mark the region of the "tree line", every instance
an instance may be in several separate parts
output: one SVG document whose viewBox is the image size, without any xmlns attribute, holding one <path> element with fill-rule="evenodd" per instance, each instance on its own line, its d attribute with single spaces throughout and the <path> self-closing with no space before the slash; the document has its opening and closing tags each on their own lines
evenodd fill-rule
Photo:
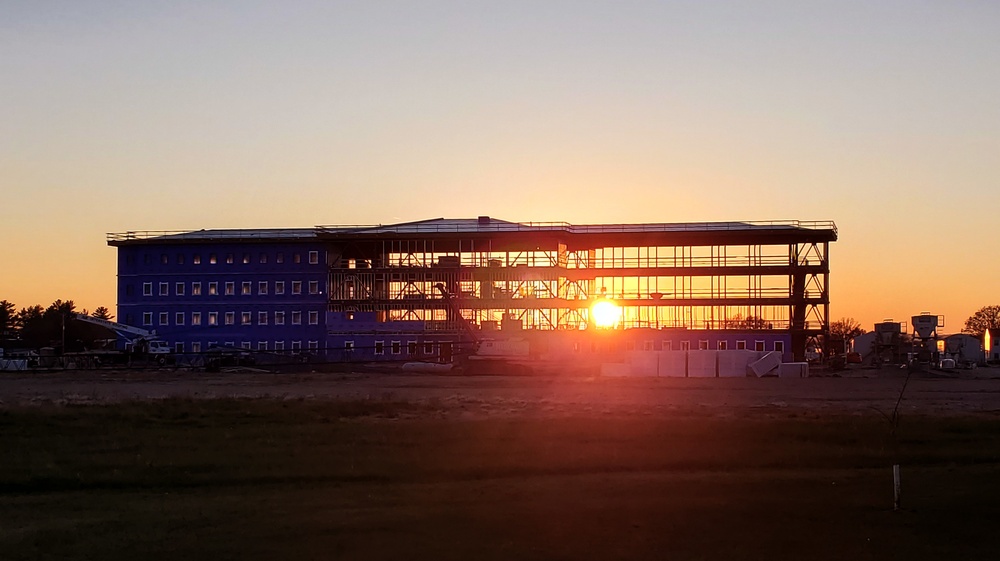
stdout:
<svg viewBox="0 0 1000 561">
<path fill-rule="evenodd" d="M 85 309 L 78 312 L 72 300 L 56 300 L 47 307 L 35 305 L 19 309 L 9 300 L 0 300 L 0 347 L 40 348 L 50 346 L 60 348 L 65 340 L 65 351 L 82 351 L 96 340 L 114 337 L 108 330 L 99 326 L 78 321 L 72 321 L 73 316 L 79 313 L 107 320 L 114 320 L 108 308 L 103 306 L 96 308 L 92 313 Z"/>
</svg>

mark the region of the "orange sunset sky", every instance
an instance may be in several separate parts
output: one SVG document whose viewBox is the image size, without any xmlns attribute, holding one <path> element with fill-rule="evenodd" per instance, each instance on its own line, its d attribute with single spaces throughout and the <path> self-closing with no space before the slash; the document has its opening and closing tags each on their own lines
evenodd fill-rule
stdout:
<svg viewBox="0 0 1000 561">
<path fill-rule="evenodd" d="M 47 1 L 0 3 L 0 201 L 0 297 L 21 307 L 72 298 L 80 308 L 115 307 L 115 250 L 104 243 L 107 231 L 389 223 L 440 217 L 595 223 L 801 219 L 836 221 L 841 235 L 831 250 L 832 317 L 853 316 L 867 328 L 886 317 L 904 320 L 922 311 L 946 315 L 946 332 L 958 331 L 976 308 L 1000 302 L 995 234 L 1000 198 L 1000 2 L 871 1 L 651 2 L 519 1 L 491 2 L 152 2 Z"/>
</svg>

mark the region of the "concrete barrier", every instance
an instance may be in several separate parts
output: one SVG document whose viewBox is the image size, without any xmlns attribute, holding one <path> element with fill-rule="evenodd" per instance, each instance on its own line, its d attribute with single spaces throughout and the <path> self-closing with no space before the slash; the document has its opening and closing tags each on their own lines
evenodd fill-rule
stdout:
<svg viewBox="0 0 1000 561">
<path fill-rule="evenodd" d="M 687 351 L 688 367 L 688 377 L 717 377 L 717 365 L 718 351 L 708 350 L 700 350 L 696 351 Z"/>
</svg>

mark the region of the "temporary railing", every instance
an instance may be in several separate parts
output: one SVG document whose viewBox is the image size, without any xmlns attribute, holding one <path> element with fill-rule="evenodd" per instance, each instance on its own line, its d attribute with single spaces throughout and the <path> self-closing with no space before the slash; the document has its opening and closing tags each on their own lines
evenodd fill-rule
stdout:
<svg viewBox="0 0 1000 561">
<path fill-rule="evenodd" d="M 836 234 L 838 229 L 833 221 L 814 221 L 780 220 L 775 221 L 708 222 L 574 225 L 564 222 L 523 222 L 519 223 L 498 221 L 479 223 L 468 221 L 451 221 L 389 225 L 342 225 L 316 226 L 311 229 L 224 229 L 185 231 L 181 230 L 147 231 L 130 231 L 107 234 L 107 242 L 118 242 L 161 238 L 182 239 L 283 239 L 308 238 L 321 234 L 388 234 L 499 232 L 539 232 L 556 231 L 574 234 L 611 233 L 701 232 L 772 230 L 796 230 L 831 231 Z"/>
</svg>

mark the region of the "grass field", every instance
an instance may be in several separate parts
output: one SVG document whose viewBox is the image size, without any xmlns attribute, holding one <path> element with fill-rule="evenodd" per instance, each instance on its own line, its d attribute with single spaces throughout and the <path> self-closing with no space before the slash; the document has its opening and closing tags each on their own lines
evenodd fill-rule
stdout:
<svg viewBox="0 0 1000 561">
<path fill-rule="evenodd" d="M 1000 517 L 1000 418 L 985 416 L 903 418 L 897 442 L 889 437 L 887 422 L 877 414 L 824 416 L 798 411 L 757 409 L 706 418 L 691 412 L 652 414 L 599 413 L 465 418 L 431 404 L 402 402 L 386 398 L 348 401 L 185 399 L 79 406 L 12 406 L 0 411 L 0 558 L 7 559 L 842 559 L 997 559 L 1000 540 L 995 534 Z M 903 465 L 903 510 L 892 512 L 891 463 Z"/>
</svg>

